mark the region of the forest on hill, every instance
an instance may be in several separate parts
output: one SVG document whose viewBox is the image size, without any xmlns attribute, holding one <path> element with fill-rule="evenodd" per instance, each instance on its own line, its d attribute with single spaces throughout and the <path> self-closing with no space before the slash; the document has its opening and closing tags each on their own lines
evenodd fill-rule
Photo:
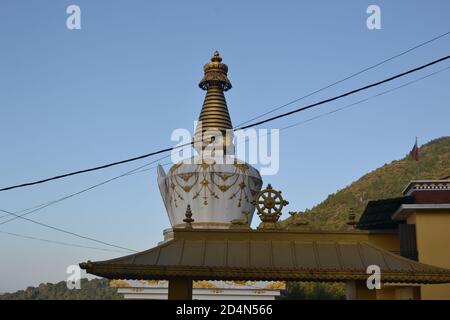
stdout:
<svg viewBox="0 0 450 320">
<path fill-rule="evenodd" d="M 54 284 L 50 283 L 43 283 L 36 287 L 29 287 L 24 290 L 20 290 L 13 293 L 8 293 L 0 294 L 0 300 L 114 300 L 123 299 L 123 296 L 117 293 L 117 288 L 113 288 L 109 286 L 109 280 L 105 279 L 91 279 L 93 280 L 81 279 L 81 286 L 80 290 L 74 289 L 71 290 L 67 288 L 67 283 L 63 281 Z"/>
<path fill-rule="evenodd" d="M 352 207 L 358 220 L 367 205 L 368 201 L 381 199 L 398 197 L 402 195 L 402 191 L 409 181 L 416 179 L 439 179 L 450 177 L 450 137 L 442 137 L 433 140 L 423 145 L 419 149 L 419 155 L 420 159 L 418 163 L 407 154 L 403 159 L 393 161 L 371 172 L 366 174 L 359 179 L 348 186 L 328 196 L 324 201 L 310 209 L 305 211 L 303 217 L 308 220 L 310 227 L 314 229 L 341 230 L 348 228 L 346 224 L 350 210 Z"/>
</svg>

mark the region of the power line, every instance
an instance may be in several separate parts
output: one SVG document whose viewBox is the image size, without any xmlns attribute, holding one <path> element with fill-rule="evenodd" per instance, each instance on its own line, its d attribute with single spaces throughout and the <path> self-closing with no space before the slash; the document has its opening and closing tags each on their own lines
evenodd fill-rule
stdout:
<svg viewBox="0 0 450 320">
<path fill-rule="evenodd" d="M 137 172 L 142 169 L 163 159 L 168 157 L 168 155 L 155 160 L 124 173 L 109 179 L 96 184 L 86 188 L 74 193 L 64 196 L 55 200 L 25 209 L 13 213 L 17 213 L 27 212 L 20 215 L 15 216 L 8 220 L 1 222 L 0 221 L 0 225 L 3 225 L 19 218 L 41 210 L 49 206 L 65 200 L 81 194 L 113 181 L 118 179 L 132 174 Z"/>
<path fill-rule="evenodd" d="M 39 241 L 44 242 L 61 245 L 72 247 L 82 248 L 89 249 L 104 251 L 113 252 L 128 253 L 128 251 L 115 250 L 96 247 L 86 246 L 71 243 L 65 242 L 57 241 L 46 239 L 20 234 L 10 232 L 2 231 L 0 229 L 0 233 L 3 234 L 17 237 L 26 239 Z"/>
<path fill-rule="evenodd" d="M 387 83 L 394 80 L 426 68 L 443 61 L 450 59 L 450 55 L 449 55 L 426 64 L 407 71 L 377 82 L 349 91 L 343 94 L 308 105 L 304 107 L 298 108 L 293 110 L 270 118 L 253 123 L 249 125 L 234 129 L 235 130 L 241 130 L 269 122 L 309 109 L 317 106 L 337 100 L 354 94 L 382 84 Z"/>
<path fill-rule="evenodd" d="M 17 219 L 21 218 L 26 215 L 30 214 L 43 209 L 49 206 L 68 199 L 86 192 L 110 182 L 120 178 L 134 174 L 140 173 L 149 170 L 155 167 L 152 167 L 145 169 L 144 168 L 156 162 L 168 157 L 170 155 L 167 155 L 144 165 L 138 167 L 134 169 L 97 184 L 68 195 L 46 203 L 34 206 L 30 208 L 24 209 L 13 213 L 3 209 L 0 209 L 1 212 L 6 212 L 6 214 L 0 217 L 1 218 L 6 216 L 15 215 L 12 219 L 0 223 L 2 225 Z M 105 249 L 95 247 L 85 246 L 39 238 L 18 234 L 16 234 L 0 230 L 0 233 L 7 234 L 19 237 L 37 240 L 45 242 L 53 243 L 57 244 L 90 249 L 100 250 L 125 253 L 124 251 Z M 55 228 L 59 231 L 67 233 L 67 230 L 63 230 L 59 228 Z M 94 239 L 82 236 L 82 237 L 90 240 Z M 21 213 L 26 212 L 21 215 L 17 215 L 17 213 Z M 29 219 L 28 221 L 34 222 L 34 220 Z M 74 235 L 71 231 L 69 234 Z M 50 227 L 48 224 L 44 226 Z M 27 212 L 30 209 L 34 210 Z M 38 223 L 40 225 L 44 224 Z M 135 250 L 131 250 L 135 252 Z"/>
<path fill-rule="evenodd" d="M 442 62 L 450 58 L 450 56 L 446 56 L 441 58 L 407 71 L 377 82 L 365 86 L 328 99 L 300 108 L 254 123 L 241 127 L 232 129 L 235 131 L 245 129 L 282 118 L 320 105 L 337 100 L 342 98 L 391 81 L 426 68 L 438 63 Z M 193 142 L 167 148 L 139 156 L 111 163 L 104 165 L 82 170 L 56 176 L 40 180 L 7 187 L 0 189 L 0 191 L 5 191 L 28 186 L 45 183 L 46 182 L 63 178 L 79 174 L 85 173 L 102 169 L 138 160 L 173 150 L 183 147 L 192 145 Z"/>
<path fill-rule="evenodd" d="M 280 128 L 280 131 L 283 131 L 318 119 L 343 110 L 368 101 L 392 92 L 410 85 L 425 79 L 443 72 L 450 69 L 450 66 L 421 77 L 408 82 L 396 87 L 386 90 L 377 94 L 360 100 L 355 102 L 336 109 L 330 111 L 325 113 L 320 114 L 310 118 L 290 125 Z M 263 136 L 267 136 L 271 134 L 270 130 L 264 134 L 260 134 L 259 137 Z M 252 138 L 248 140 L 253 140 L 256 138 Z M 149 169 L 144 169 L 147 170 Z"/>
<path fill-rule="evenodd" d="M 89 172 L 107 168 L 110 167 L 126 163 L 131 162 L 150 157 L 151 156 L 159 154 L 170 151 L 177 148 L 184 146 L 190 145 L 193 143 L 189 143 L 184 145 L 162 149 L 155 152 L 148 153 L 143 155 L 111 163 L 104 165 L 91 168 L 77 171 L 41 180 L 29 183 L 26 183 L 10 187 L 0 189 L 0 191 L 4 191 L 22 187 L 24 187 L 44 183 L 53 180 L 55 180 L 71 176 Z"/>
<path fill-rule="evenodd" d="M 391 57 L 381 61 L 371 66 L 365 68 L 344 78 L 334 82 L 301 97 L 279 106 L 259 115 L 241 123 L 236 127 L 239 127 L 248 123 L 286 107 L 309 97 L 350 79 L 377 67 L 383 64 L 393 60 L 410 52 L 446 36 L 450 34 L 450 31 L 442 34 L 408 49 L 402 52 Z"/>
<path fill-rule="evenodd" d="M 384 91 L 380 93 L 358 101 L 330 111 L 310 118 L 281 128 L 280 131 L 295 127 L 305 123 L 310 122 L 329 115 L 360 104 L 368 101 L 375 98 L 392 92 L 420 81 L 450 69 L 450 67 L 445 67 L 447 68 L 442 69 L 406 83 L 388 90 Z"/>
<path fill-rule="evenodd" d="M 66 230 L 56 227 L 43 223 L 24 217 L 22 217 L 14 213 L 10 212 L 6 210 L 0 209 L 0 211 L 4 212 L 19 218 L 50 229 L 57 231 L 75 236 L 84 239 L 92 241 L 112 247 L 113 247 L 131 252 L 138 252 L 138 251 L 131 249 L 119 246 L 89 237 L 81 235 L 77 233 Z"/>
</svg>

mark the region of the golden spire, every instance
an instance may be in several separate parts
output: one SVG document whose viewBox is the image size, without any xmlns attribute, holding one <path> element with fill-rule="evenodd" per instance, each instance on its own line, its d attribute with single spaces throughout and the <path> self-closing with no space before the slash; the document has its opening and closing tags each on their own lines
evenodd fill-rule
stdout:
<svg viewBox="0 0 450 320">
<path fill-rule="evenodd" d="M 204 76 L 199 85 L 200 88 L 207 91 L 195 133 L 195 141 L 200 141 L 204 139 L 203 135 L 207 130 L 221 131 L 226 146 L 231 143 L 230 139 L 226 139 L 226 131 L 232 129 L 232 125 L 228 110 L 224 92 L 232 88 L 231 83 L 227 77 L 228 67 L 227 65 L 223 63 L 218 51 L 215 51 L 210 63 L 204 64 Z M 195 147 L 200 152 L 201 148 Z"/>
</svg>

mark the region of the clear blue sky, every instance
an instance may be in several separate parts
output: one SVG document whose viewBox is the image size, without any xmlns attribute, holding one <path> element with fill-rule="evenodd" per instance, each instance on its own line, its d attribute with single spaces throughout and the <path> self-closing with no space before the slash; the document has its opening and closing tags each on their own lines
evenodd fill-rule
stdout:
<svg viewBox="0 0 450 320">
<path fill-rule="evenodd" d="M 321 87 L 442 33 L 450 30 L 449 1 L 209 1 L 4 1 L 0 2 L 0 187 L 6 186 L 126 158 L 171 145 L 170 134 L 174 128 L 191 128 L 199 113 L 205 93 L 196 86 L 202 76 L 202 67 L 216 49 L 230 67 L 229 75 L 234 87 L 227 94 L 230 113 L 235 124 Z M 263 178 L 281 190 L 290 203 L 288 210 L 301 210 L 311 207 L 371 170 L 407 154 L 417 135 L 421 144 L 438 137 L 450 134 L 450 71 L 355 107 L 281 133 L 281 163 L 278 175 Z M 33 214 L 29 218 L 142 251 L 162 240 L 162 232 L 169 224 L 156 182 L 156 174 L 153 170 L 121 179 Z M 10 291 L 45 282 L 64 280 L 66 266 L 83 261 L 111 258 L 119 254 L 47 244 L 0 234 L 0 291 Z M 16 211 L 72 193 L 148 162 L 143 161 L 32 187 L 0 193 L 0 208 Z M 446 37 L 367 73 L 312 97 L 298 104 L 303 105 L 385 77 L 449 54 L 450 37 Z M 450 65 L 448 62 L 397 82 L 269 124 L 265 128 L 279 128 L 344 105 Z M 0 230 L 93 246 L 97 245 L 23 221 L 17 220 L 2 226 Z M 82 30 L 70 31 L 66 28 L 66 6 L 78 4 L 82 11 Z M 366 26 L 366 9 L 369 4 L 379 4 L 382 15 L 382 30 L 369 31 Z"/>
</svg>

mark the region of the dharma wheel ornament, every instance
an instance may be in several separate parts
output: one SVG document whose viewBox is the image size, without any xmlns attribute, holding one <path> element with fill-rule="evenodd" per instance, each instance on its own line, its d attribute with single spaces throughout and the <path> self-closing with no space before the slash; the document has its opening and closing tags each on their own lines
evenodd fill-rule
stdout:
<svg viewBox="0 0 450 320">
<path fill-rule="evenodd" d="M 262 221 L 258 227 L 258 229 L 279 229 L 278 221 L 282 213 L 283 207 L 290 203 L 282 198 L 281 191 L 274 190 L 269 183 L 268 186 L 257 194 L 254 201 L 252 202 L 256 207 L 258 215 Z"/>
</svg>

